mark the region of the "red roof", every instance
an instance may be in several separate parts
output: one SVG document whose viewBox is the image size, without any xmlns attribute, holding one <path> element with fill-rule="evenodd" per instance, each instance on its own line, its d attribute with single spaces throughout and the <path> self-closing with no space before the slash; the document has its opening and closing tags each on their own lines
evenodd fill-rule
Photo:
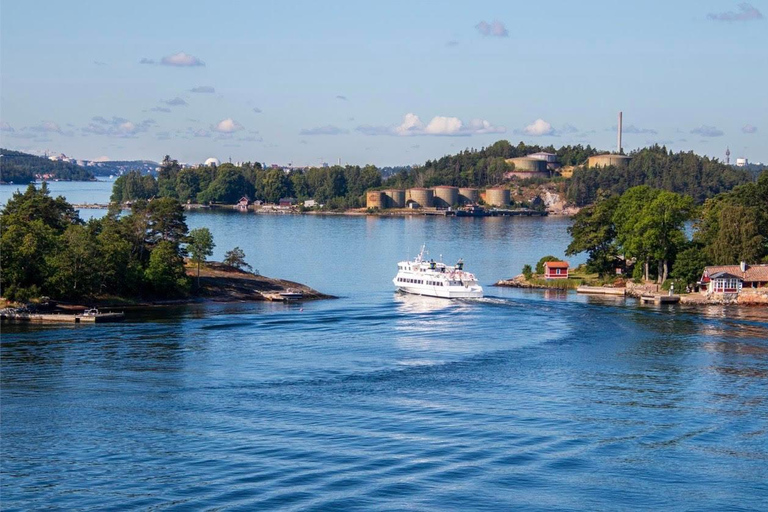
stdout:
<svg viewBox="0 0 768 512">
<path fill-rule="evenodd" d="M 730 274 L 741 279 L 746 282 L 768 282 L 768 264 L 759 264 L 757 265 L 746 265 L 746 272 L 741 271 L 740 265 L 732 265 L 710 266 L 706 267 L 702 278 L 702 282 L 708 282 L 712 275 L 723 272 Z"/>
<path fill-rule="evenodd" d="M 544 265 L 546 269 L 546 267 L 553 268 L 566 268 L 570 267 L 568 262 L 560 261 L 551 261 L 549 262 L 545 262 Z"/>
</svg>

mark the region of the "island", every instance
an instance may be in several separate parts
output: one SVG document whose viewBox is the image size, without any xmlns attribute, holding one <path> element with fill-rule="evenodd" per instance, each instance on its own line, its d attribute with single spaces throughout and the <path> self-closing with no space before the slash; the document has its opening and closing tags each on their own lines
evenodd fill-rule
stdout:
<svg viewBox="0 0 768 512">
<path fill-rule="evenodd" d="M 262 276 L 247 263 L 244 251 L 238 247 L 227 251 L 223 262 L 208 261 L 215 246 L 212 235 L 206 227 L 189 230 L 182 205 L 173 198 L 158 198 L 148 201 L 136 201 L 128 214 L 113 209 L 105 216 L 84 222 L 73 207 L 62 197 L 52 198 L 44 182 L 40 188 L 31 183 L 24 192 L 16 192 L 0 214 L 2 252 L 0 252 L 0 286 L 4 303 L 31 304 L 34 309 L 79 313 L 87 306 L 107 307 L 189 303 L 208 300 L 215 301 L 308 300 L 331 297 L 298 283 Z M 8 310 L 4 316 L 11 318 L 15 313 Z M 30 305 L 27 310 L 15 311 L 27 315 Z"/>
</svg>

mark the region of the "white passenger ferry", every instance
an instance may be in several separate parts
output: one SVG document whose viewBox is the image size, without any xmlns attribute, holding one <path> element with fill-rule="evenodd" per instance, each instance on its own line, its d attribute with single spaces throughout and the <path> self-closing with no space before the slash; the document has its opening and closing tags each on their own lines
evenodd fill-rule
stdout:
<svg viewBox="0 0 768 512">
<path fill-rule="evenodd" d="M 424 246 L 419 255 L 412 261 L 403 261 L 398 264 L 398 272 L 393 282 L 398 291 L 412 294 L 445 298 L 483 298 L 483 290 L 473 273 L 465 271 L 463 267 L 463 261 L 459 260 L 455 266 L 449 266 L 433 260 L 426 260 Z"/>
</svg>

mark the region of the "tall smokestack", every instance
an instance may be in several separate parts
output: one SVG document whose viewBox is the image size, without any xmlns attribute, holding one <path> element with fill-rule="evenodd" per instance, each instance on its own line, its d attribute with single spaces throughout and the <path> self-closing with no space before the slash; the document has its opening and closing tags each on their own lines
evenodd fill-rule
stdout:
<svg viewBox="0 0 768 512">
<path fill-rule="evenodd" d="M 619 112 L 618 119 L 618 145 L 617 150 L 620 155 L 622 152 L 622 141 L 623 119 L 623 112 Z"/>
</svg>

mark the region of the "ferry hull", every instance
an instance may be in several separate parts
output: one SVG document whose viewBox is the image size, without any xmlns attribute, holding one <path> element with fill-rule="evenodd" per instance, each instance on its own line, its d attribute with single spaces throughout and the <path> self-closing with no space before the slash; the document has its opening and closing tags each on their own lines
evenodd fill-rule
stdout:
<svg viewBox="0 0 768 512">
<path fill-rule="evenodd" d="M 483 298 L 483 289 L 479 286 L 457 287 L 446 287 L 408 286 L 396 285 L 397 291 L 410 294 L 450 299 L 473 298 Z"/>
</svg>

